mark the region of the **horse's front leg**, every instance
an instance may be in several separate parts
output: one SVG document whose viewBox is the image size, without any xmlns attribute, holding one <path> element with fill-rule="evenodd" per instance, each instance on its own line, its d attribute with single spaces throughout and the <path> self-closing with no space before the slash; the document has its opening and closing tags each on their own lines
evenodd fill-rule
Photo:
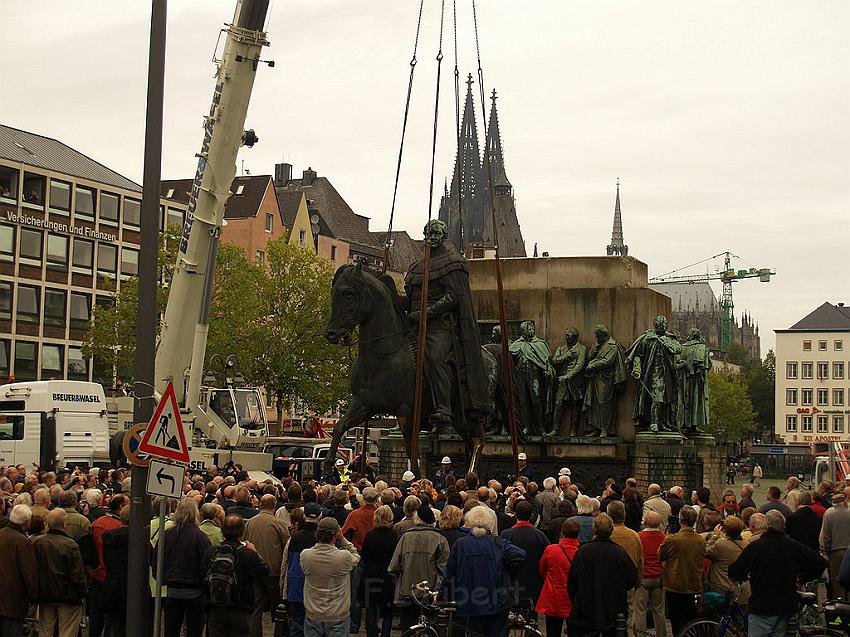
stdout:
<svg viewBox="0 0 850 637">
<path fill-rule="evenodd" d="M 345 434 L 351 429 L 367 422 L 374 414 L 368 407 L 355 397 L 352 397 L 348 408 L 342 418 L 335 424 L 330 448 L 323 464 L 323 476 L 326 481 L 332 477 L 335 462 L 339 445 Z"/>
</svg>

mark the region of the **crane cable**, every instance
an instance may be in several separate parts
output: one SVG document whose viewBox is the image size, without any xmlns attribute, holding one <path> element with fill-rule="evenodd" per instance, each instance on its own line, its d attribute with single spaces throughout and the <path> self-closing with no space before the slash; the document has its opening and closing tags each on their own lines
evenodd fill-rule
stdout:
<svg viewBox="0 0 850 637">
<path fill-rule="evenodd" d="M 418 350 L 416 360 L 412 433 L 410 452 L 411 469 L 419 477 L 418 450 L 423 398 L 423 380 L 428 301 L 428 292 L 430 273 L 430 245 L 426 236 L 422 265 L 422 274 L 421 293 L 418 323 Z M 444 19 L 445 9 L 445 0 L 442 0 L 438 53 L 436 57 L 437 65 L 434 116 L 429 193 L 428 222 L 432 221 L 433 207 L 433 192 L 439 108 L 441 70 Z"/>
<path fill-rule="evenodd" d="M 386 273 L 389 257 L 389 251 L 392 241 L 392 230 L 394 215 L 397 199 L 397 195 L 403 154 L 404 144 L 409 113 L 415 69 L 417 62 L 417 56 L 418 44 L 421 26 L 424 0 L 420 0 L 420 4 L 412 57 L 409 64 L 410 71 L 405 104 L 402 129 L 398 155 L 391 209 L 384 249 L 384 257 L 382 267 L 382 272 Z"/>
<path fill-rule="evenodd" d="M 463 180 L 462 176 L 463 164 L 460 160 L 461 138 L 461 126 L 459 100 L 459 61 L 457 41 L 457 15 L 456 4 L 457 0 L 453 0 L 453 25 L 454 47 L 454 86 L 457 144 L 457 164 L 456 168 L 457 178 L 458 210 L 458 219 L 460 243 L 459 248 L 462 254 L 465 252 L 465 246 L 463 222 L 463 193 L 461 187 Z"/>
</svg>

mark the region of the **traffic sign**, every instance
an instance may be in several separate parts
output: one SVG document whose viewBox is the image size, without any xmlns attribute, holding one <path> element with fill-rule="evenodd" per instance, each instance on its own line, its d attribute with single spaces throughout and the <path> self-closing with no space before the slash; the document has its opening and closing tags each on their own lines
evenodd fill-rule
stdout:
<svg viewBox="0 0 850 637">
<path fill-rule="evenodd" d="M 185 468 L 178 465 L 172 465 L 158 460 L 152 459 L 149 467 L 146 488 L 147 493 L 151 495 L 177 499 L 181 497 Z"/>
<path fill-rule="evenodd" d="M 139 450 L 152 456 L 169 459 L 177 462 L 188 463 L 189 457 L 183 424 L 180 415 L 173 385 L 170 381 L 156 409 L 139 447 Z"/>
<path fill-rule="evenodd" d="M 148 427 L 148 423 L 140 423 L 133 426 L 125 432 L 123 440 L 123 450 L 128 462 L 134 465 L 142 467 L 147 467 L 150 462 L 150 457 L 146 454 L 139 451 L 139 447 L 143 438 L 145 429 Z"/>
</svg>

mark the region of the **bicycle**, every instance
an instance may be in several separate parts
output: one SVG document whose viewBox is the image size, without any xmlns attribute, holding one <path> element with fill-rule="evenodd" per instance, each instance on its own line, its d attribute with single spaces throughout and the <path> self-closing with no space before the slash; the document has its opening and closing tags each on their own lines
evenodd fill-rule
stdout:
<svg viewBox="0 0 850 637">
<path fill-rule="evenodd" d="M 818 617 L 825 616 L 825 622 L 812 625 L 801 625 L 798 629 L 798 635 L 805 637 L 845 637 L 850 634 L 850 603 L 843 600 L 837 600 L 827 601 L 818 606 L 815 593 L 804 593 L 808 596 L 804 603 L 815 611 Z"/>
<path fill-rule="evenodd" d="M 747 615 L 738 603 L 742 587 L 738 586 L 729 602 L 726 612 L 720 616 L 716 611 L 714 615 L 700 617 L 689 622 L 680 630 L 676 637 L 746 637 L 748 633 L 747 624 Z"/>
<path fill-rule="evenodd" d="M 537 626 L 537 621 L 530 617 L 534 601 L 530 600 L 522 600 L 519 605 L 510 609 L 508 616 L 508 637 L 544 637 Z"/>
</svg>

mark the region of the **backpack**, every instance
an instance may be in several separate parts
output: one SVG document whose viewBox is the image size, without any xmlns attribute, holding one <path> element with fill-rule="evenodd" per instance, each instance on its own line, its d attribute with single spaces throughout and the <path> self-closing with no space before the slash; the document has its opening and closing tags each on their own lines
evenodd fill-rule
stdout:
<svg viewBox="0 0 850 637">
<path fill-rule="evenodd" d="M 205 580 L 210 603 L 215 606 L 226 607 L 235 605 L 236 601 L 235 597 L 238 587 L 237 574 L 238 554 L 244 547 L 240 546 L 235 549 L 227 544 L 221 544 L 216 549 L 207 572 Z"/>
</svg>

